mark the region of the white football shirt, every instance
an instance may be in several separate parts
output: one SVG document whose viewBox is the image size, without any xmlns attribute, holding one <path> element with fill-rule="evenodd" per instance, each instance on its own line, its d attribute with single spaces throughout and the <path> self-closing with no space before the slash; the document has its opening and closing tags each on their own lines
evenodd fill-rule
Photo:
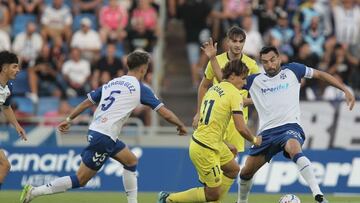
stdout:
<svg viewBox="0 0 360 203">
<path fill-rule="evenodd" d="M 276 76 L 270 77 L 264 73 L 250 75 L 247 79 L 247 84 L 243 87 L 249 91 L 254 104 L 259 116 L 259 126 L 258 133 L 270 129 L 291 123 L 296 123 L 300 125 L 300 103 L 299 98 L 301 82 L 301 78 L 312 78 L 314 70 L 302 64 L 296 63 L 290 63 L 288 64 L 282 65 L 281 70 Z"/>
</svg>

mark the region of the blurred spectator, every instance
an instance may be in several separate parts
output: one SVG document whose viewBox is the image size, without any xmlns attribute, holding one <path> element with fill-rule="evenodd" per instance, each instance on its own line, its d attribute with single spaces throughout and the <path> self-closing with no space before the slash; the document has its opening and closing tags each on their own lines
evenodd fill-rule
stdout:
<svg viewBox="0 0 360 203">
<path fill-rule="evenodd" d="M 19 56 L 22 62 L 22 66 L 23 68 L 27 68 L 29 66 L 33 66 L 35 62 L 35 60 L 38 56 L 43 44 L 43 42 L 40 34 L 38 33 L 37 32 L 37 28 L 35 23 L 33 22 L 29 22 L 26 27 L 26 31 L 20 33 L 16 36 L 12 46 L 13 51 Z"/>
<path fill-rule="evenodd" d="M 11 43 L 9 34 L 5 31 L 0 29 L 0 51 L 6 50 L 10 50 L 11 46 Z"/>
<path fill-rule="evenodd" d="M 15 0 L 0 0 L 0 5 L 5 6 L 5 7 L 9 13 L 10 18 L 11 20 L 14 16 L 15 18 L 16 12 L 16 5 Z"/>
<path fill-rule="evenodd" d="M 56 111 L 52 111 L 46 112 L 43 116 L 45 121 L 44 125 L 50 126 L 54 126 L 55 127 L 61 123 L 61 121 L 63 121 L 65 117 L 69 115 L 69 114 L 72 110 L 72 108 L 68 102 L 67 101 L 67 100 L 62 99 L 59 104 L 59 106 L 57 110 Z"/>
<path fill-rule="evenodd" d="M 183 0 L 178 2 L 177 13 L 178 17 L 183 20 L 184 24 L 185 31 L 186 37 L 186 47 L 188 60 L 191 66 L 192 84 L 194 89 L 196 89 L 200 82 L 202 75 L 202 65 L 200 62 L 200 54 L 201 56 L 200 48 L 200 44 L 208 40 L 210 36 L 210 31 L 207 26 L 207 19 L 212 11 L 211 5 L 207 1 L 203 0 L 189 0 L 185 1 Z"/>
<path fill-rule="evenodd" d="M 276 47 L 280 50 L 280 52 L 288 56 L 289 57 L 293 56 L 294 52 L 294 50 L 292 46 L 292 40 L 295 35 L 294 30 L 289 27 L 287 12 L 280 12 L 279 15 L 276 26 L 270 30 L 270 44 Z"/>
<path fill-rule="evenodd" d="M 53 43 L 51 49 L 51 56 L 56 59 L 56 65 L 57 69 L 61 69 L 66 58 L 66 54 L 68 53 L 68 50 L 66 45 L 64 45 L 63 40 L 61 38 L 57 38 Z"/>
<path fill-rule="evenodd" d="M 43 0 L 15 0 L 16 6 L 16 12 L 19 14 L 32 14 L 38 16 L 40 16 L 41 12 L 42 12 Z"/>
<path fill-rule="evenodd" d="M 90 89 L 88 82 L 91 72 L 90 64 L 87 60 L 81 59 L 81 52 L 79 48 L 72 48 L 71 51 L 70 55 L 70 59 L 65 62 L 62 67 L 62 73 L 64 76 L 68 86 L 68 88 L 66 92 L 68 96 L 84 96 Z"/>
<path fill-rule="evenodd" d="M 309 67 L 316 69 L 318 69 L 319 57 L 311 51 L 310 46 L 310 45 L 305 42 L 299 46 L 298 54 L 291 60 L 298 63 L 301 63 Z M 314 100 L 319 97 L 320 93 L 320 90 L 318 84 L 316 80 L 302 80 L 302 87 L 300 90 L 300 99 L 303 100 Z M 308 98 L 310 93 L 308 92 L 311 91 L 311 98 Z"/>
<path fill-rule="evenodd" d="M 315 8 L 315 6 L 316 0 L 306 0 L 302 5 L 301 3 L 300 8 L 298 13 L 297 14 L 294 18 L 294 26 L 297 26 L 301 28 L 301 30 L 305 31 L 308 30 L 311 24 L 311 22 L 312 18 L 316 16 L 319 17 L 320 15 L 320 14 Z M 322 30 L 323 28 L 323 26 L 319 26 L 321 27 Z"/>
<path fill-rule="evenodd" d="M 131 18 L 134 19 L 142 19 L 144 25 L 146 30 L 150 30 L 156 33 L 158 32 L 157 29 L 158 28 L 157 24 L 157 20 L 158 16 L 157 17 L 157 12 L 151 5 L 150 0 L 138 0 L 138 2 L 137 6 L 132 12 Z"/>
<path fill-rule="evenodd" d="M 116 48 L 115 44 L 108 44 L 106 49 L 107 51 L 105 55 L 99 60 L 94 69 L 91 82 L 92 84 L 92 88 L 94 89 L 116 77 L 119 77 L 123 75 L 127 72 L 120 58 L 117 58 L 115 54 L 116 52 Z"/>
<path fill-rule="evenodd" d="M 51 40 L 56 41 L 56 38 L 61 38 L 61 39 L 65 38 L 66 41 L 69 45 L 71 38 L 72 32 L 71 28 L 72 24 L 72 15 L 68 6 L 63 3 L 63 0 L 53 0 L 52 4 L 46 7 L 42 15 L 41 20 L 41 24 L 43 25 L 41 33 L 45 42 L 46 41 L 50 38 L 51 38 Z"/>
<path fill-rule="evenodd" d="M 263 47 L 263 43 L 261 34 L 255 29 L 254 30 L 254 25 L 253 21 L 252 16 L 244 16 L 242 22 L 242 27 L 246 32 L 246 39 L 245 44 L 243 48 L 243 53 L 244 53 L 254 58 L 257 58 L 262 47 Z"/>
<path fill-rule="evenodd" d="M 222 4 L 223 12 L 229 15 L 224 19 L 222 20 L 223 24 L 223 30 L 227 30 L 234 25 L 237 25 L 241 24 L 241 20 L 242 16 L 247 15 L 247 9 L 250 5 L 248 1 L 246 0 L 222 0 Z"/>
<path fill-rule="evenodd" d="M 11 28 L 11 15 L 9 11 L 9 8 L 1 3 L 0 6 L 0 30 L 2 30 L 10 34 Z"/>
<path fill-rule="evenodd" d="M 101 8 L 99 16 L 100 28 L 100 36 L 103 43 L 106 43 L 109 38 L 112 40 L 118 41 L 122 42 L 124 38 L 125 38 L 127 34 L 125 30 L 126 25 L 127 27 L 128 21 L 128 14 L 127 10 L 122 7 L 118 2 L 117 0 L 109 0 L 109 3 Z"/>
<path fill-rule="evenodd" d="M 277 21 L 277 13 L 275 7 L 276 0 L 267 0 L 263 2 L 265 3 L 264 4 L 256 5 L 255 4 L 254 13 L 258 18 L 258 27 L 261 34 L 263 35 L 272 28 L 276 25 Z"/>
<path fill-rule="evenodd" d="M 360 58 L 360 5 L 356 5 L 356 2 L 353 0 L 343 0 L 341 4 L 336 4 L 332 6 L 333 9 L 335 29 L 335 34 L 337 41 L 349 47 L 349 51 L 358 58 Z"/>
<path fill-rule="evenodd" d="M 71 47 L 76 47 L 80 49 L 83 58 L 88 60 L 89 61 L 96 61 L 101 49 L 101 42 L 100 37 L 97 31 L 91 29 L 91 21 L 90 19 L 85 17 L 81 19 L 81 28 L 79 31 L 75 32 L 72 38 L 71 45 Z"/>
<path fill-rule="evenodd" d="M 312 52 L 316 54 L 320 57 L 322 57 L 324 53 L 323 47 L 325 42 L 325 36 L 323 30 L 320 29 L 319 24 L 319 18 L 320 17 L 316 16 L 312 18 L 310 27 L 306 32 L 305 36 L 304 37 L 304 41 L 308 43 L 310 46 Z"/>
<path fill-rule="evenodd" d="M 339 75 L 344 83 L 348 85 L 350 84 L 350 80 L 351 74 L 355 73 L 355 72 L 359 65 L 359 59 L 351 55 L 352 54 L 348 51 L 347 51 L 345 46 L 338 43 L 335 47 L 334 52 L 331 58 L 328 72 L 331 74 L 335 74 L 335 73 L 339 74 Z"/>
<path fill-rule="evenodd" d="M 100 8 L 100 5 L 102 5 L 102 0 L 73 0 L 72 3 L 72 4 L 74 15 L 82 14 L 86 13 L 89 14 L 93 14 L 97 15 Z"/>
<path fill-rule="evenodd" d="M 345 93 L 342 91 L 330 85 L 326 87 L 323 94 L 323 100 L 332 101 L 341 101 L 345 100 Z M 354 93 L 353 89 L 349 86 L 343 83 L 341 76 L 337 74 L 333 74 L 334 77 L 340 82 L 345 85 L 345 86 L 350 92 L 350 93 L 354 94 Z"/>
<path fill-rule="evenodd" d="M 37 58 L 34 66 L 28 69 L 30 86 L 31 94 L 30 98 L 35 98 L 39 96 L 51 96 L 60 97 L 65 95 L 66 84 L 63 77 L 56 65 L 56 58 L 51 56 L 50 48 L 48 44 L 44 44 L 41 50 L 40 54 Z"/>
<path fill-rule="evenodd" d="M 317 0 L 314 5 L 314 9 L 319 13 L 321 21 L 321 29 L 326 37 L 332 34 L 333 32 L 333 27 L 331 6 L 330 3 L 332 1 L 326 0 Z"/>
<path fill-rule="evenodd" d="M 145 25 L 144 20 L 143 18 L 132 18 L 131 21 L 131 27 L 129 31 L 127 39 L 129 47 L 129 51 L 131 52 L 137 49 L 145 50 L 146 51 L 152 53 L 154 47 L 156 43 L 157 38 L 155 35 L 153 30 L 150 30 L 146 29 Z"/>
</svg>

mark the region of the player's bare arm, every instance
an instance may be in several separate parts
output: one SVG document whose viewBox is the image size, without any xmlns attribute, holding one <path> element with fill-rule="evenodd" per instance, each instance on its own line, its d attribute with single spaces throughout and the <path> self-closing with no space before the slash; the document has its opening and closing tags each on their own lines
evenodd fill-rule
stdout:
<svg viewBox="0 0 360 203">
<path fill-rule="evenodd" d="M 200 84 L 198 88 L 197 103 L 197 112 L 193 119 L 193 121 L 192 125 L 194 129 L 196 129 L 198 124 L 199 118 L 199 114 L 202 101 L 204 96 L 208 89 L 212 84 L 212 81 L 207 79 L 205 78 L 207 77 L 203 77 Z"/>
<path fill-rule="evenodd" d="M 214 43 L 211 37 L 208 42 L 203 43 L 203 45 L 201 48 L 209 59 L 209 61 L 212 67 L 212 69 L 216 78 L 219 82 L 222 81 L 222 72 L 219 64 L 216 58 L 217 50 L 217 43 Z"/>
<path fill-rule="evenodd" d="M 60 123 L 58 127 L 58 130 L 62 133 L 67 133 L 71 125 L 71 121 L 77 117 L 80 114 L 88 108 L 94 105 L 89 99 L 85 99 L 84 101 L 75 107 L 75 108 L 69 115 L 66 119 L 66 120 Z"/>
<path fill-rule="evenodd" d="M 251 132 L 246 125 L 242 114 L 236 113 L 233 114 L 233 118 L 235 125 L 236 129 L 238 130 L 241 135 L 242 136 L 247 140 L 257 146 L 260 146 L 262 142 L 262 137 L 260 136 L 253 136 Z"/>
<path fill-rule="evenodd" d="M 177 126 L 177 130 L 179 135 L 186 135 L 187 131 L 185 126 L 183 122 L 170 110 L 164 106 L 161 106 L 157 111 L 157 113 L 167 121 Z"/>
<path fill-rule="evenodd" d="M 22 128 L 18 122 L 12 109 L 11 106 L 3 106 L 3 112 L 5 116 L 9 122 L 11 124 L 12 124 L 21 138 L 21 139 L 26 141 L 27 139 L 25 130 Z"/>
<path fill-rule="evenodd" d="M 341 90 L 345 93 L 345 97 L 347 105 L 348 105 L 350 110 L 352 110 L 355 104 L 355 98 L 353 94 L 342 84 L 334 77 L 331 75 L 327 73 L 322 71 L 314 70 L 313 77 L 314 78 L 319 79 L 326 82 L 335 87 Z"/>
</svg>

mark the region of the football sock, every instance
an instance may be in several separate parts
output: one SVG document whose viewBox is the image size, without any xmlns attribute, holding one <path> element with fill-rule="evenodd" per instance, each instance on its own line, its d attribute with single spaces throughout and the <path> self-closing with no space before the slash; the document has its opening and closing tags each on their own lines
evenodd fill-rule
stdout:
<svg viewBox="0 0 360 203">
<path fill-rule="evenodd" d="M 137 176 L 136 171 L 131 171 L 124 168 L 123 177 L 123 184 L 127 197 L 128 203 L 137 203 L 137 194 L 138 190 L 137 185 Z"/>
<path fill-rule="evenodd" d="M 2 184 L 1 182 L 0 185 L 0 189 L 1 191 Z"/>
<path fill-rule="evenodd" d="M 318 194 L 323 194 L 320 189 L 317 181 L 315 177 L 313 168 L 309 159 L 302 154 L 304 153 L 298 153 L 293 157 L 293 161 L 296 163 L 300 173 L 305 180 L 309 186 L 312 192 L 314 197 Z"/>
<path fill-rule="evenodd" d="M 167 202 L 174 203 L 178 203 L 201 202 L 206 202 L 205 192 L 203 187 L 199 187 L 197 188 L 193 188 L 186 191 L 176 193 L 172 193 L 168 196 L 167 201 Z"/>
<path fill-rule="evenodd" d="M 220 200 L 224 200 L 224 199 L 226 196 L 230 188 L 234 182 L 235 179 L 230 178 L 226 176 L 223 173 L 222 176 L 222 182 L 220 194 Z"/>
<path fill-rule="evenodd" d="M 253 180 L 253 178 L 252 178 L 248 180 L 244 178 L 240 177 L 239 176 L 238 183 L 238 199 L 237 203 L 248 203 L 248 197 L 252 186 Z"/>
<path fill-rule="evenodd" d="M 44 195 L 59 193 L 64 192 L 69 189 L 72 188 L 72 178 L 69 176 L 65 176 L 56 179 L 45 185 L 40 186 L 38 187 L 34 187 L 30 194 L 34 196 L 34 197 Z"/>
</svg>

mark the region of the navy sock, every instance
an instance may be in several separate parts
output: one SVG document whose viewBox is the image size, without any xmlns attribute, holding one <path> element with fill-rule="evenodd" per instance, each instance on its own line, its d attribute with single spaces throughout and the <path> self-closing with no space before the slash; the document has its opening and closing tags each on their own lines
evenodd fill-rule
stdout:
<svg viewBox="0 0 360 203">
<path fill-rule="evenodd" d="M 78 179 L 76 175 L 71 175 L 73 176 L 70 176 L 72 184 L 72 188 L 79 188 L 80 186 L 79 180 Z"/>
<path fill-rule="evenodd" d="M 124 165 L 124 169 L 128 170 L 129 171 L 135 172 L 137 167 L 137 165 L 133 166 L 129 166 L 131 167 Z"/>
</svg>

